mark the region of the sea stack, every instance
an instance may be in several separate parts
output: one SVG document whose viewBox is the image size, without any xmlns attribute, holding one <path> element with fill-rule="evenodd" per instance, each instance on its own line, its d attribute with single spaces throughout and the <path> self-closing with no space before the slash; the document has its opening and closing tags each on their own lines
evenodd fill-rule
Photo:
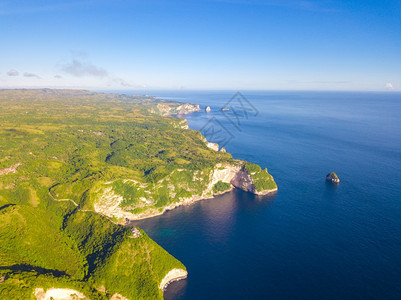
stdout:
<svg viewBox="0 0 401 300">
<path fill-rule="evenodd" d="M 211 110 L 210 106 L 207 106 L 205 110 L 206 112 L 210 112 Z"/>
<path fill-rule="evenodd" d="M 326 175 L 326 180 L 331 182 L 334 183 L 339 183 L 340 181 L 340 180 L 335 172 L 330 172 L 330 173 Z"/>
</svg>

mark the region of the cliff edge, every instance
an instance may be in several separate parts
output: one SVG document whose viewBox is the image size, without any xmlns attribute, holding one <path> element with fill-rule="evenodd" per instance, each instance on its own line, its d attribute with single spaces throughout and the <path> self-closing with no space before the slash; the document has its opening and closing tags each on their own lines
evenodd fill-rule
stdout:
<svg viewBox="0 0 401 300">
<path fill-rule="evenodd" d="M 186 270 L 174 268 L 175 269 L 170 270 L 162 280 L 159 286 L 159 289 L 163 290 L 172 282 L 187 278 L 188 273 L 187 272 Z"/>
<path fill-rule="evenodd" d="M 132 220 L 142 219 L 159 215 L 178 206 L 191 204 L 202 199 L 208 199 L 236 188 L 258 195 L 265 195 L 277 191 L 277 186 L 272 176 L 268 173 L 267 169 L 262 169 L 260 166 L 240 160 L 235 160 L 231 163 L 217 163 L 212 170 L 205 169 L 201 171 L 197 170 L 188 170 L 178 169 L 173 171 L 166 177 L 155 184 L 151 184 L 141 183 L 130 179 L 118 180 L 101 184 L 93 194 L 97 197 L 94 204 L 94 210 L 99 213 L 121 222 L 127 219 Z M 126 189 L 138 197 L 131 203 L 127 205 L 127 199 L 133 196 L 125 194 Z M 165 201 L 164 205 L 158 205 L 161 195 L 161 190 L 163 190 Z"/>
</svg>

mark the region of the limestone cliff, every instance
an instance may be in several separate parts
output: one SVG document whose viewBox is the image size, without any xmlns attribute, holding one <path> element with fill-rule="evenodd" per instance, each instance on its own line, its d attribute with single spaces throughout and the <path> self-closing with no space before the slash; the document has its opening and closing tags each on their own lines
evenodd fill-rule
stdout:
<svg viewBox="0 0 401 300">
<path fill-rule="evenodd" d="M 188 114 L 194 112 L 200 111 L 200 106 L 196 104 L 185 103 L 183 104 L 173 103 L 167 102 L 157 103 L 155 110 L 153 107 L 151 111 L 153 113 L 157 113 L 163 116 L 180 115 L 178 116 Z"/>
<path fill-rule="evenodd" d="M 128 186 L 130 191 L 134 191 L 138 196 L 132 203 L 127 205 L 126 195 L 122 194 L 119 190 L 114 188 L 114 182 L 103 183 L 91 196 L 95 197 L 93 208 L 97 212 L 120 221 L 126 219 L 132 220 L 145 218 L 161 214 L 176 207 L 183 205 L 187 205 L 203 199 L 211 198 L 215 195 L 230 191 L 233 187 L 259 195 L 265 195 L 272 192 L 277 191 L 277 187 L 272 176 L 268 173 L 266 169 L 263 170 L 258 166 L 240 160 L 236 160 L 232 163 L 216 164 L 212 170 L 203 172 L 195 171 L 191 171 L 192 181 L 190 182 L 179 181 L 175 185 L 173 178 L 177 178 L 177 174 L 186 172 L 188 176 L 188 170 L 175 170 L 168 176 L 155 185 L 139 183 L 133 180 L 125 179 L 119 183 Z M 166 203 L 162 206 L 158 205 L 159 189 L 164 188 L 168 190 L 170 201 Z M 214 187 L 218 182 L 226 183 L 227 189 L 218 192 L 214 192 Z M 192 195 L 188 196 L 179 193 L 180 190 L 185 190 Z M 202 187 L 200 190 L 194 190 L 192 185 L 198 185 Z"/>
</svg>

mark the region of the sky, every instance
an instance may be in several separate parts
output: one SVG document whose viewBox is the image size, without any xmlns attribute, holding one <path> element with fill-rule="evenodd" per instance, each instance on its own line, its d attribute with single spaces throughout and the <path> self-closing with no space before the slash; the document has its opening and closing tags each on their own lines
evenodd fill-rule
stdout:
<svg viewBox="0 0 401 300">
<path fill-rule="evenodd" d="M 401 91 L 401 0 L 308 1 L 286 0 L 173 0 L 167 1 L 151 0 L 0 0 L 0 88 L 77 88 L 123 90 L 153 89 L 238 90 L 341 90 L 364 91 Z"/>
</svg>

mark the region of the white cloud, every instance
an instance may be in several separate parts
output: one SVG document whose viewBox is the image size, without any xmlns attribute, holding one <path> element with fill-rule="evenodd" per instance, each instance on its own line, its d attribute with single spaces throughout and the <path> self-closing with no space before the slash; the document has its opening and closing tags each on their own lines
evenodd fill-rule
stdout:
<svg viewBox="0 0 401 300">
<path fill-rule="evenodd" d="M 73 59 L 70 63 L 66 64 L 62 67 L 62 71 L 76 77 L 93 76 L 91 77 L 103 78 L 108 76 L 108 72 L 104 69 L 87 62 L 80 61 L 77 59 Z"/>
<path fill-rule="evenodd" d="M 40 79 L 42 78 L 36 74 L 32 73 L 25 72 L 23 75 L 24 77 L 28 77 Z"/>
<path fill-rule="evenodd" d="M 7 72 L 8 77 L 9 76 L 19 76 L 19 72 L 17 70 L 13 69 Z"/>
<path fill-rule="evenodd" d="M 389 90 L 393 90 L 394 88 L 392 83 L 386 83 L 385 88 Z"/>
<path fill-rule="evenodd" d="M 87 60 L 87 55 L 85 52 L 71 51 L 71 53 L 74 57 L 70 62 L 66 63 L 58 68 L 63 72 L 79 78 L 84 77 L 90 77 L 100 79 L 104 79 L 110 82 L 110 83 L 125 87 L 133 87 L 134 85 L 122 78 L 109 73 L 107 70 L 99 66 L 94 65 Z M 62 78 L 60 75 L 53 76 L 58 79 Z"/>
</svg>

